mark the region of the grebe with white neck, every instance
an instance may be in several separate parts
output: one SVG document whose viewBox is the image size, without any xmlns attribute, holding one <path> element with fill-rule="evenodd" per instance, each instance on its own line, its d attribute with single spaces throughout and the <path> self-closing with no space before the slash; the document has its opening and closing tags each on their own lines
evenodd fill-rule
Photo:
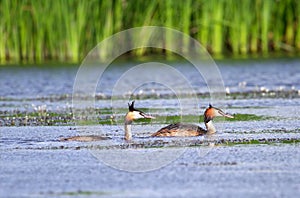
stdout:
<svg viewBox="0 0 300 198">
<path fill-rule="evenodd" d="M 199 125 L 189 124 L 179 123 L 171 124 L 167 126 L 162 128 L 155 133 L 150 136 L 155 137 L 179 137 L 198 136 L 208 134 L 212 134 L 216 132 L 216 130 L 212 122 L 213 119 L 218 116 L 221 116 L 229 118 L 234 118 L 232 115 L 224 113 L 221 109 L 214 107 L 211 105 L 209 105 L 204 114 L 204 121 L 206 128 L 206 130 L 198 126 Z"/>
<path fill-rule="evenodd" d="M 135 120 L 144 118 L 151 119 L 155 119 L 155 117 L 148 115 L 143 112 L 139 110 L 134 108 L 134 104 L 135 100 L 134 102 L 133 100 L 131 104 L 128 103 L 129 111 L 126 115 L 124 121 L 125 139 L 126 140 L 128 141 L 132 139 L 131 126 L 132 122 Z"/>
<path fill-rule="evenodd" d="M 148 115 L 143 112 L 139 110 L 134 108 L 134 102 L 136 101 L 132 101 L 132 104 L 128 103 L 128 106 L 129 110 L 125 117 L 124 121 L 125 139 L 125 140 L 129 141 L 132 140 L 131 126 L 133 121 L 136 120 L 144 118 L 153 119 L 155 119 L 155 117 Z M 101 136 L 99 135 L 87 135 L 83 136 L 75 136 L 66 138 L 62 138 L 61 141 L 79 141 L 83 142 L 96 141 L 105 140 L 111 138 Z"/>
</svg>

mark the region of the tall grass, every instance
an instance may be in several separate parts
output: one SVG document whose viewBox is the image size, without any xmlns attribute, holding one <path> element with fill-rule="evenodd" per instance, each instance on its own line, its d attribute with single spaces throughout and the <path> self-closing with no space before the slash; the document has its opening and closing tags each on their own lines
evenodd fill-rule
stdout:
<svg viewBox="0 0 300 198">
<path fill-rule="evenodd" d="M 296 0 L 196 0 L 179 1 L 167 0 L 162 1 L 158 0 L 101 0 L 53 0 L 0 0 L 0 63 L 4 65 L 7 61 L 20 62 L 42 62 L 46 60 L 53 60 L 78 62 L 99 42 L 115 33 L 133 27 L 150 26 L 164 26 L 176 29 L 195 38 L 214 55 L 227 54 L 233 55 L 278 52 L 286 51 L 291 52 L 300 52 L 300 2 Z M 139 57 L 151 53 L 162 53 L 171 54 L 170 52 L 159 49 L 150 49 L 141 48 L 131 52 L 132 55 Z M 165 35 L 164 45 L 168 47 L 179 41 L 186 50 L 190 44 L 187 40 L 175 41 L 172 35 Z M 100 57 L 105 58 L 110 49 L 108 48 L 100 52 Z M 148 41 L 148 37 L 144 36 L 142 41 L 145 45 Z"/>
<path fill-rule="evenodd" d="M 295 41 L 296 49 L 300 49 L 300 13 L 299 15 L 300 9 L 300 3 L 298 0 L 296 3 L 295 9 L 296 11 L 294 12 L 298 12 L 298 15 L 296 17 L 295 26 L 296 32 Z"/>
</svg>

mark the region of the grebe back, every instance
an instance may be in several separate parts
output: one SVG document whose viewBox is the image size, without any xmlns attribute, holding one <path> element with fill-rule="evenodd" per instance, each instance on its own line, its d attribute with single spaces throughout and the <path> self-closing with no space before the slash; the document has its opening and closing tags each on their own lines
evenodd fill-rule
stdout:
<svg viewBox="0 0 300 198">
<path fill-rule="evenodd" d="M 153 137 L 158 136 L 163 137 L 161 136 L 168 137 L 177 137 L 198 136 L 206 134 L 212 134 L 216 132 L 216 130 L 212 122 L 213 118 L 220 116 L 231 118 L 235 118 L 232 115 L 224 113 L 221 109 L 214 107 L 211 105 L 209 105 L 204 114 L 204 121 L 206 128 L 206 130 L 196 125 L 192 124 L 187 124 L 181 123 L 171 124 L 167 126 L 162 128 L 155 133 L 151 135 Z"/>
</svg>

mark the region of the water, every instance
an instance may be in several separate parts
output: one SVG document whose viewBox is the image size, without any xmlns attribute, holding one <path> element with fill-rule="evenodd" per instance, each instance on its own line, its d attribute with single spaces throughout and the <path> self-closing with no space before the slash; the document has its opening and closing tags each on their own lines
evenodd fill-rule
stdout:
<svg viewBox="0 0 300 198">
<path fill-rule="evenodd" d="M 299 192 L 299 169 L 300 165 L 299 156 L 299 149 L 293 145 L 273 146 L 263 145 L 251 146 L 218 147 L 213 150 L 204 158 L 199 157 L 194 149 L 189 149 L 181 158 L 158 170 L 144 173 L 130 173 L 113 169 L 101 163 L 87 150 L 62 149 L 58 150 L 10 150 L 1 153 L 1 187 L 0 192 L 3 197 L 118 197 L 204 197 L 210 196 L 215 197 L 220 196 L 224 197 L 241 196 L 253 197 L 257 196 L 272 197 L 296 197 Z"/>
<path fill-rule="evenodd" d="M 107 70 L 97 87 L 95 105 L 98 124 L 78 126 L 72 118 L 72 93 L 78 67 L 65 66 L 57 67 L 28 67 L 6 66 L 0 67 L 0 145 L 1 149 L 0 178 L 0 197 L 119 197 L 196 197 L 219 196 L 226 197 L 246 195 L 250 197 L 259 196 L 296 197 L 300 190 L 300 165 L 299 150 L 300 130 L 300 60 L 296 58 L 290 59 L 281 58 L 270 60 L 225 60 L 217 63 L 221 72 L 227 94 L 225 99 L 220 101 L 211 101 L 204 79 L 182 61 L 170 63 L 188 78 L 197 95 L 197 109 L 192 103 L 193 96 L 186 94 L 183 99 L 184 107 L 183 112 L 174 92 L 166 86 L 150 83 L 126 94 L 120 93 L 112 93 L 112 89 L 122 74 L 137 62 L 124 62 L 116 63 Z M 186 120 L 193 118 L 192 122 L 198 123 L 199 117 L 210 102 L 237 116 L 232 120 L 216 120 L 216 126 L 218 133 L 211 137 L 171 138 L 149 138 L 151 134 L 171 121 L 172 116 L 180 115 Z M 122 121 L 130 98 L 136 100 L 136 106 L 151 114 L 163 117 L 149 122 L 138 122 L 133 127 L 134 140 L 130 143 L 124 142 Z M 100 134 L 111 139 L 95 142 L 63 142 L 58 140 L 67 136 Z M 185 91 L 184 87 L 176 80 L 170 81 L 171 85 Z M 126 172 L 140 169 L 139 173 Z M 247 115 L 259 116 L 248 119 Z M 139 156 L 133 161 L 132 155 Z M 114 103 L 109 99 L 115 96 Z M 112 113 L 117 117 L 111 120 Z M 156 157 L 165 153 L 165 157 Z M 201 121 L 200 126 L 205 127 Z"/>
<path fill-rule="evenodd" d="M 232 93 L 239 92 L 262 91 L 266 90 L 273 91 L 300 91 L 300 74 L 299 59 L 280 59 L 278 60 L 257 60 L 229 61 L 217 62 L 219 68 L 225 85 Z M 27 67 L 7 66 L 0 67 L 0 79 L 1 91 L 0 96 L 4 99 L 10 98 L 17 99 L 30 99 L 58 97 L 63 97 L 66 95 L 71 95 L 73 91 L 73 86 L 78 67 L 64 66 Z M 112 65 L 104 77 L 104 90 L 97 90 L 97 95 L 103 94 L 107 97 L 112 84 L 118 79 L 119 75 L 123 73 L 131 66 L 138 63 L 119 63 L 121 66 L 117 64 Z M 202 93 L 207 91 L 206 84 L 199 75 L 188 67 L 186 62 L 171 62 L 170 64 L 185 74 L 188 79 L 192 82 L 196 81 L 197 90 Z M 171 95 L 170 90 L 166 89 L 161 91 Z M 176 86 L 176 79 L 172 83 Z M 200 78 L 199 83 L 195 80 Z M 141 75 L 149 75 L 147 74 L 138 74 Z"/>
</svg>

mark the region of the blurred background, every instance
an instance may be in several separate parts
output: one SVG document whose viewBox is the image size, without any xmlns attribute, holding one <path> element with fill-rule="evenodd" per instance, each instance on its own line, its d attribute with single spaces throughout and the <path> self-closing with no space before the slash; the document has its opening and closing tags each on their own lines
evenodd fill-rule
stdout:
<svg viewBox="0 0 300 198">
<path fill-rule="evenodd" d="M 93 47 L 104 39 L 116 33 L 133 27 L 150 26 L 163 26 L 173 28 L 191 36 L 200 42 L 214 57 L 247 56 L 267 56 L 278 54 L 298 55 L 300 48 L 300 2 L 296 0 L 200 0 L 175 1 L 169 0 L 146 0 L 142 1 L 136 0 L 88 0 L 57 0 L 53 1 L 27 0 L 0 0 L 0 63 L 42 63 L 49 60 L 63 62 L 79 63 Z M 161 49 L 134 51 L 129 54 L 135 57 L 140 57 L 151 54 L 162 54 Z M 175 41 L 166 39 L 166 43 Z M 171 55 L 166 53 L 166 57 Z"/>
</svg>

